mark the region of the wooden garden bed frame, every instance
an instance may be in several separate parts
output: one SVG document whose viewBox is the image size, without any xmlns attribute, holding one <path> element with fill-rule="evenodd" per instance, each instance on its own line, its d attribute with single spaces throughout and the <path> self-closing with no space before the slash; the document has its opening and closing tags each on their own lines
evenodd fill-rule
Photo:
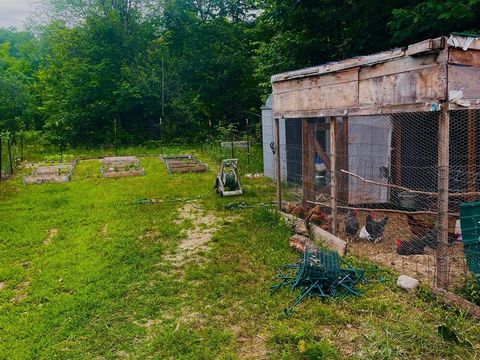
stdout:
<svg viewBox="0 0 480 360">
<path fill-rule="evenodd" d="M 204 172 L 208 171 L 208 165 L 196 159 L 193 155 L 188 154 L 186 155 L 173 155 L 169 156 L 165 155 L 161 155 L 160 158 L 163 162 L 167 168 L 170 173 L 180 173 L 193 172 L 197 173 Z"/>
<path fill-rule="evenodd" d="M 62 164 L 43 166 L 36 166 L 33 170 L 31 175 L 23 177 L 23 184 L 39 184 L 52 182 L 61 183 L 69 182 L 74 171 L 74 169 L 77 163 L 77 159 L 73 163 L 67 164 Z"/>
<path fill-rule="evenodd" d="M 139 167 L 139 161 L 137 157 L 133 156 L 124 156 L 122 157 L 105 157 L 103 160 L 103 165 L 100 171 L 103 177 L 110 178 L 122 177 L 139 176 L 144 176 L 144 169 Z M 131 169 L 132 165 L 135 169 Z"/>
</svg>

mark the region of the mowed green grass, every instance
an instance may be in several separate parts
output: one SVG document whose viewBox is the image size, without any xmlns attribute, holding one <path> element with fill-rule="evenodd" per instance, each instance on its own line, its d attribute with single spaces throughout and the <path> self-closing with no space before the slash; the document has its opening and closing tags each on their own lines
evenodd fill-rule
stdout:
<svg viewBox="0 0 480 360">
<path fill-rule="evenodd" d="M 241 359 L 245 358 L 286 359 L 473 359 L 478 358 L 480 330 L 477 322 L 461 313 L 437 303 L 425 289 L 416 294 L 406 294 L 394 287 L 394 276 L 384 273 L 371 273 L 371 283 L 362 287 L 363 295 L 357 298 L 322 302 L 317 299 L 306 300 L 289 319 L 282 310 L 292 302 L 297 293 L 284 290 L 270 297 L 269 292 L 275 268 L 283 263 L 296 261 L 297 257 L 288 247 L 290 229 L 280 221 L 276 214 L 263 207 L 233 211 L 224 210 L 225 203 L 243 201 L 253 205 L 272 201 L 275 191 L 267 179 L 242 179 L 246 194 L 242 197 L 220 199 L 211 191 L 217 164 L 211 164 L 214 169 L 204 174 L 168 174 L 157 157 L 141 157 L 141 165 L 145 167 L 145 177 L 104 179 L 99 174 L 100 162 L 96 160 L 80 161 L 71 183 L 21 186 L 19 177 L 0 185 L 0 282 L 4 285 L 0 292 L 0 358 L 11 359 Z M 194 203 L 217 220 L 216 231 L 209 243 L 209 249 L 201 251 L 179 266 L 164 256 L 175 254 L 192 221 L 178 221 L 186 201 L 198 196 Z M 443 324 L 454 330 L 460 339 L 457 343 L 440 338 L 437 328 Z M 136 201 L 143 198 L 162 199 L 157 204 L 140 204 Z M 353 259 L 357 265 L 373 269 L 369 264 Z"/>
</svg>

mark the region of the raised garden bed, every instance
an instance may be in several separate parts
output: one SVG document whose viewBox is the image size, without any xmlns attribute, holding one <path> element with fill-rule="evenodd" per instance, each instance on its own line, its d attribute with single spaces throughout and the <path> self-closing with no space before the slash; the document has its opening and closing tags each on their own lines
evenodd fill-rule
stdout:
<svg viewBox="0 0 480 360">
<path fill-rule="evenodd" d="M 134 165 L 138 166 L 139 165 L 139 161 L 137 157 L 133 156 L 124 156 L 122 157 L 106 157 L 103 159 L 103 163 L 105 167 L 108 166 L 117 166 Z"/>
<path fill-rule="evenodd" d="M 204 163 L 199 161 L 192 155 L 179 155 L 169 156 L 163 155 L 159 157 L 164 163 L 170 173 L 200 172 L 204 172 L 208 171 L 208 166 Z"/>
<path fill-rule="evenodd" d="M 67 164 L 61 164 L 42 166 L 38 166 L 34 167 L 31 175 L 23 177 L 23 184 L 40 184 L 44 183 L 53 182 L 62 183 L 70 181 L 72 175 L 77 162 L 77 159 L 71 163 Z"/>
<path fill-rule="evenodd" d="M 103 165 L 101 171 L 103 177 L 111 178 L 118 177 L 141 176 L 145 175 L 144 174 L 144 169 L 139 166 L 139 161 L 137 157 L 131 156 L 126 156 L 122 157 L 105 157 L 103 160 Z"/>
</svg>

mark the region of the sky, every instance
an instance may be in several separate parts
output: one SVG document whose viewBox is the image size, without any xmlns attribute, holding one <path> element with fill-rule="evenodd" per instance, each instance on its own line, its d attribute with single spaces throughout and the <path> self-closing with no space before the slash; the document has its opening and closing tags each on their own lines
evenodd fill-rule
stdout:
<svg viewBox="0 0 480 360">
<path fill-rule="evenodd" d="M 0 27 L 15 27 L 18 29 L 23 29 L 24 22 L 31 12 L 32 8 L 31 4 L 33 0 L 0 0 Z"/>
</svg>

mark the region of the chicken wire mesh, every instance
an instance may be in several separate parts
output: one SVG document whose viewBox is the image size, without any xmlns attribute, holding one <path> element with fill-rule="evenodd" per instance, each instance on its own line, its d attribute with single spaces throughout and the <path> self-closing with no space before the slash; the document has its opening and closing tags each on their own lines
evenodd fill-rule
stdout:
<svg viewBox="0 0 480 360">
<path fill-rule="evenodd" d="M 440 111 L 327 118 L 285 119 L 285 140 L 280 142 L 280 160 L 282 205 L 285 211 L 304 218 L 348 241 L 349 252 L 395 269 L 401 273 L 416 277 L 432 286 L 438 285 L 439 277 L 443 277 L 446 285 L 451 289 L 462 284 L 467 272 L 459 219 L 459 207 L 461 203 L 480 200 L 480 134 L 480 113 L 477 109 L 445 112 Z M 448 210 L 439 206 L 439 192 L 448 185 Z M 442 223 L 445 227 L 448 219 L 448 237 L 442 237 Z M 445 118 L 450 119 L 445 138 L 440 130 L 445 129 Z M 446 181 L 438 182 L 443 169 L 448 175 Z M 337 207 L 337 215 L 333 221 L 333 206 Z M 442 154 L 448 148 L 448 154 Z"/>
</svg>

